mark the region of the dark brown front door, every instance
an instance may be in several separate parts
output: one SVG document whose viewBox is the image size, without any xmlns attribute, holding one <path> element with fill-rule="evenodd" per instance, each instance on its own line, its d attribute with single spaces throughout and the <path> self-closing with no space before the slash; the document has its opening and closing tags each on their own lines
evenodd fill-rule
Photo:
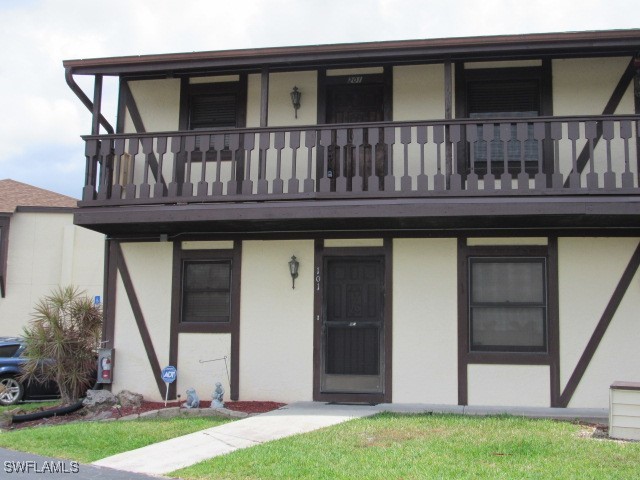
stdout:
<svg viewBox="0 0 640 480">
<path fill-rule="evenodd" d="M 320 382 L 320 393 L 349 394 L 384 394 L 384 257 L 327 257 L 325 261 L 326 279 L 324 297 L 324 315 L 322 329 L 322 356 Z"/>
<path fill-rule="evenodd" d="M 328 85 L 327 90 L 327 123 L 356 123 L 379 122 L 384 120 L 384 86 L 380 83 L 344 84 Z M 372 150 L 376 152 L 375 172 L 380 178 L 384 177 L 384 148 L 382 148 L 382 135 L 379 136 L 379 143 L 373 146 L 369 144 L 368 129 L 363 130 L 362 145 L 354 145 L 354 130 L 350 128 L 347 132 L 347 145 L 344 149 L 344 162 L 341 172 L 338 160 L 340 153 L 337 146 L 330 149 L 329 154 L 329 175 L 334 178 L 341 175 L 347 177 L 350 189 L 350 180 L 356 173 L 364 178 L 364 189 L 366 190 L 367 181 L 371 174 L 372 156 Z M 355 165 L 355 148 L 359 148 L 361 164 L 358 171 Z M 335 132 L 333 140 L 335 142 Z"/>
</svg>

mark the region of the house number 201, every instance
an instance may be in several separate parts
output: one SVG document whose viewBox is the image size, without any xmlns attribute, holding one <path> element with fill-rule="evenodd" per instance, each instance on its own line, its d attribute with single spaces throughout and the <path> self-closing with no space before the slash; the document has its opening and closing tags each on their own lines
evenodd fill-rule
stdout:
<svg viewBox="0 0 640 480">
<path fill-rule="evenodd" d="M 363 81 L 363 76 L 349 76 L 347 79 L 347 83 L 350 84 L 361 84 Z"/>
<path fill-rule="evenodd" d="M 318 266 L 316 269 L 315 283 L 316 281 L 316 290 L 319 291 L 320 291 L 320 281 L 321 283 L 320 269 Z"/>
</svg>

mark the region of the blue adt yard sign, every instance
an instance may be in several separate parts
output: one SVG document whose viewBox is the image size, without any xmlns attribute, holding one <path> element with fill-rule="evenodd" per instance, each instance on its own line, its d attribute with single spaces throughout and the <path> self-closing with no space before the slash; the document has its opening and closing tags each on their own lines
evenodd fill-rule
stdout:
<svg viewBox="0 0 640 480">
<path fill-rule="evenodd" d="M 161 375 L 162 380 L 166 383 L 165 408 L 166 407 L 168 398 L 169 384 L 175 382 L 177 375 L 177 369 L 173 366 L 167 366 L 162 370 Z"/>
<path fill-rule="evenodd" d="M 166 366 L 162 371 L 162 375 L 161 373 L 162 380 L 166 383 L 173 383 L 176 379 L 177 375 L 177 371 L 175 367 L 173 366 Z"/>
</svg>

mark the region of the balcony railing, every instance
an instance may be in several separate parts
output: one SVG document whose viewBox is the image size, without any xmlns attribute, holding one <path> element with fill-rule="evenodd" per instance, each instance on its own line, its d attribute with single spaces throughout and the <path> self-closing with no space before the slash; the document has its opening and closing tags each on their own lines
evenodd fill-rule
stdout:
<svg viewBox="0 0 640 480">
<path fill-rule="evenodd" d="M 86 179 L 81 206 L 259 201 L 272 200 L 339 198 L 517 195 L 639 194 L 640 115 L 618 115 L 614 116 L 513 118 L 327 125 L 289 128 L 230 129 L 222 130 L 86 136 Z"/>
</svg>

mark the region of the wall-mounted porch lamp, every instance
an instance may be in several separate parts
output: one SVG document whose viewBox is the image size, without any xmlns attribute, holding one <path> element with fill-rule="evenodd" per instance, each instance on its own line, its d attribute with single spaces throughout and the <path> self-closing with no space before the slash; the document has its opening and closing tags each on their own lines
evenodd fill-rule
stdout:
<svg viewBox="0 0 640 480">
<path fill-rule="evenodd" d="M 288 263 L 290 272 L 292 279 L 292 289 L 295 289 L 295 279 L 298 277 L 299 263 L 295 256 L 296 255 L 293 255 Z"/>
<path fill-rule="evenodd" d="M 299 91 L 297 86 L 294 86 L 293 89 L 290 94 L 292 103 L 295 113 L 295 117 L 297 120 L 297 112 L 300 107 L 301 96 L 301 92 Z"/>
</svg>

